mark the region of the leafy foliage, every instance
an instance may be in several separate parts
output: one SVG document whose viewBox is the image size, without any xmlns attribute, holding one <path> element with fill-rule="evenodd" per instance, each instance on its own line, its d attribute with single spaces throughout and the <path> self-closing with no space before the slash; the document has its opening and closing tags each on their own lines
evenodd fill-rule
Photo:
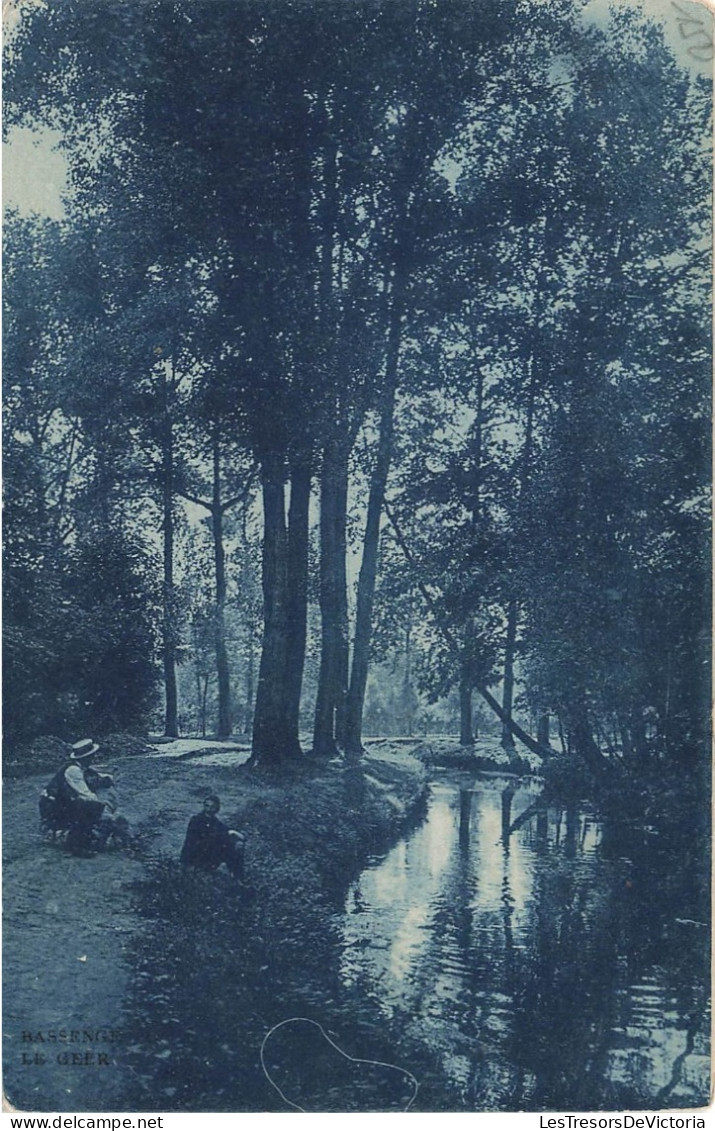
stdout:
<svg viewBox="0 0 715 1131">
<path fill-rule="evenodd" d="M 307 593 L 320 598 L 321 644 L 316 699 L 324 702 L 329 751 L 346 700 L 349 640 L 348 497 L 358 481 L 378 516 L 365 536 L 363 561 L 371 562 L 386 492 L 394 531 L 382 539 L 372 658 L 411 649 L 401 708 L 408 709 L 415 679 L 431 701 L 457 693 L 471 732 L 471 693 L 516 680 L 533 715 L 557 714 L 566 747 L 590 759 L 693 761 L 705 738 L 709 345 L 708 328 L 708 83 L 686 76 L 666 49 L 660 31 L 634 10 L 615 13 L 605 31 L 586 25 L 570 2 L 514 8 L 499 1 L 345 5 L 154 0 L 135 8 L 67 3 L 26 9 L 13 37 L 6 81 L 7 125 L 60 126 L 71 180 L 65 224 L 10 222 L 6 358 L 8 385 L 8 630 L 19 683 L 30 671 L 56 687 L 53 636 L 59 636 L 65 573 L 82 567 L 74 540 L 108 547 L 117 529 L 127 545 L 163 536 L 162 641 L 167 699 L 183 636 L 176 583 L 186 552 L 178 497 L 240 492 L 256 468 L 263 490 L 263 656 L 257 681 L 263 757 L 280 760 L 284 744 L 299 751 L 300 686 L 306 643 Z M 229 729 L 228 600 L 255 604 L 256 581 L 226 577 L 216 564 L 215 603 L 219 730 Z M 308 499 L 299 536 L 287 510 L 302 476 L 320 495 L 320 553 L 311 558 Z M 369 637 L 375 577 L 368 568 L 359 594 L 361 649 Z M 101 693 L 80 683 L 71 690 L 77 704 Z M 99 636 L 116 614 L 99 606 Z M 137 637 L 127 654 L 151 647 L 148 633 Z M 214 522 L 213 549 L 222 548 L 224 531 Z M 97 719 L 121 709 L 102 700 Z"/>
</svg>

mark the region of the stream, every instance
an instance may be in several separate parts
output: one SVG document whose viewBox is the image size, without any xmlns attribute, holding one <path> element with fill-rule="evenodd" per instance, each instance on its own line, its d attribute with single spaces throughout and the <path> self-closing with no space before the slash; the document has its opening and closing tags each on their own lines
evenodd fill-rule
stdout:
<svg viewBox="0 0 715 1131">
<path fill-rule="evenodd" d="M 451 775 L 433 783 L 426 821 L 383 856 L 373 860 L 349 889 L 341 922 L 340 980 L 346 992 L 366 991 L 378 1002 L 381 1015 L 404 1034 L 405 1046 L 428 1048 L 433 1067 L 426 1110 L 598 1110 L 693 1107 L 708 1103 L 708 931 L 703 921 L 702 878 L 678 868 L 677 849 L 656 829 L 610 826 L 584 803 L 568 809 L 542 803 L 540 783 L 490 775 Z"/>
</svg>

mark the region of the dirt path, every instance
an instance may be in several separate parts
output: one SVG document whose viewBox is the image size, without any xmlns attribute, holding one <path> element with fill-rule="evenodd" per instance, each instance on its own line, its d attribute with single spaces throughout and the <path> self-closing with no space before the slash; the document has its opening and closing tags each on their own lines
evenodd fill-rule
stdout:
<svg viewBox="0 0 715 1131">
<path fill-rule="evenodd" d="M 132 909 L 131 884 L 142 875 L 142 862 L 123 853 L 111 851 L 86 860 L 69 856 L 61 846 L 43 839 L 38 826 L 37 798 L 49 775 L 45 774 L 7 783 L 4 790 L 4 915 L 3 976 L 4 1090 L 8 1102 L 23 1111 L 121 1111 L 125 1082 L 123 1002 L 128 980 L 127 946 L 139 923 Z M 247 751 L 202 741 L 201 748 L 215 746 L 217 752 L 196 762 L 187 743 L 158 747 L 154 755 L 98 762 L 98 767 L 115 773 L 123 810 L 134 827 L 152 828 L 151 852 L 178 856 L 187 822 L 205 790 L 217 790 L 223 798 L 223 814 L 230 822 L 239 819 L 243 801 L 231 770 L 246 761 Z"/>
</svg>

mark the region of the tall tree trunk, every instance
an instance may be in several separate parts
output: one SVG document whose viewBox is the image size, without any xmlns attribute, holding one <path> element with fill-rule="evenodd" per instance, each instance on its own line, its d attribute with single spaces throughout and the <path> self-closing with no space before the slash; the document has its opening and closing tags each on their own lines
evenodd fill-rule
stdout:
<svg viewBox="0 0 715 1131">
<path fill-rule="evenodd" d="M 380 535 L 380 524 L 393 448 L 394 434 L 394 412 L 398 379 L 404 297 L 404 288 L 401 281 L 396 281 L 390 309 L 385 376 L 377 454 L 371 478 L 361 565 L 358 582 L 352 664 L 346 708 L 345 749 L 350 756 L 359 756 L 362 752 L 362 720 L 369 665 L 369 654 Z"/>
<path fill-rule="evenodd" d="M 463 632 L 460 644 L 459 673 L 460 729 L 460 746 L 470 746 L 474 744 L 473 721 L 473 696 L 474 684 L 472 666 L 474 627 L 472 618 L 468 617 Z"/>
<path fill-rule="evenodd" d="M 214 549 L 216 600 L 215 611 L 215 650 L 218 690 L 218 738 L 228 738 L 232 732 L 231 694 L 229 668 L 226 644 L 225 613 L 227 590 L 225 568 L 225 551 L 223 537 L 223 511 L 221 497 L 220 474 L 220 440 L 216 429 L 213 440 L 213 493 L 211 513 Z"/>
<path fill-rule="evenodd" d="M 618 726 L 620 734 L 623 754 L 626 759 L 632 761 L 635 757 L 630 731 L 625 714 L 619 711 L 618 718 Z"/>
<path fill-rule="evenodd" d="M 561 753 L 565 755 L 568 751 L 568 745 L 564 729 L 562 714 L 557 715 L 559 739 L 561 749 Z"/>
<path fill-rule="evenodd" d="M 475 627 L 472 615 L 468 612 L 463 628 L 462 637 L 459 643 L 459 689 L 460 711 L 460 746 L 470 746 L 474 744 L 473 711 L 472 707 L 474 684 L 473 676 Z M 482 513 L 482 482 L 484 410 L 484 398 L 485 384 L 483 367 L 478 366 L 476 388 L 477 400 L 471 448 L 471 496 L 468 504 L 471 514 L 471 522 L 474 532 L 478 531 Z"/>
<path fill-rule="evenodd" d="M 288 606 L 288 558 L 283 461 L 279 458 L 273 457 L 264 461 L 262 473 L 264 528 L 262 581 L 264 601 L 264 626 L 253 728 L 251 764 L 265 766 L 278 765 L 288 757 L 297 753 L 293 736 L 287 728 L 286 689 L 286 670 Z"/>
<path fill-rule="evenodd" d="M 347 464 L 350 447 L 350 425 L 342 402 L 340 382 L 336 381 L 333 390 L 330 417 L 325 423 L 327 438 L 323 448 L 320 484 L 320 540 L 319 599 L 321 619 L 321 649 L 313 733 L 313 751 L 320 756 L 334 756 L 340 743 L 344 742 L 349 650 L 346 561 L 347 537 Z M 335 330 L 341 323 L 339 297 L 341 281 L 336 275 L 335 255 L 339 212 L 338 187 L 338 146 L 340 106 L 329 96 L 323 102 L 325 142 L 322 148 L 322 169 L 317 213 L 319 225 L 318 315 L 323 361 L 328 373 L 337 373 L 340 332 Z"/>
<path fill-rule="evenodd" d="M 513 706 L 514 682 L 514 663 L 516 639 L 517 618 L 518 614 L 516 601 L 512 598 L 509 603 L 507 622 L 507 630 L 505 646 L 502 708 L 508 720 L 511 721 Z M 512 750 L 514 746 L 514 739 L 508 723 L 504 722 L 502 726 L 501 745 L 506 749 Z"/>
<path fill-rule="evenodd" d="M 345 746 L 350 755 L 359 755 L 362 751 L 362 719 L 369 664 L 369 655 L 380 536 L 380 523 L 393 442 L 395 389 L 394 384 L 383 407 L 378 452 L 371 480 L 361 565 L 358 582 L 351 676 L 347 700 Z"/>
<path fill-rule="evenodd" d="M 472 714 L 472 701 L 473 691 L 468 674 L 464 671 L 460 677 L 459 690 L 460 712 L 460 746 L 471 746 L 474 742 Z"/>
<path fill-rule="evenodd" d="M 304 669 L 307 632 L 308 564 L 310 538 L 309 513 L 311 486 L 311 470 L 309 460 L 295 462 L 292 468 L 287 547 L 288 559 L 288 615 L 286 652 L 286 726 L 291 735 L 292 746 L 299 749 L 300 708 Z"/>
<path fill-rule="evenodd" d="M 648 747 L 646 735 L 646 728 L 642 710 L 635 709 L 631 712 L 630 727 L 631 741 L 637 762 L 642 765 L 646 765 L 648 761 Z"/>
<path fill-rule="evenodd" d="M 348 670 L 348 641 L 346 563 L 347 452 L 333 445 L 325 450 L 321 478 L 321 501 L 320 524 L 321 540 L 320 569 L 321 653 L 315 714 L 313 751 L 320 756 L 335 756 L 338 740 L 344 739 Z"/>
<path fill-rule="evenodd" d="M 536 368 L 533 356 L 528 361 L 530 374 L 524 441 L 521 457 L 518 489 L 519 493 L 517 510 L 519 521 L 523 518 L 528 499 L 530 485 L 537 384 Z M 507 616 L 507 631 L 505 645 L 502 707 L 510 723 L 512 717 L 514 686 L 514 666 L 519 607 L 513 594 L 509 600 Z M 514 738 L 506 721 L 502 727 L 502 746 L 509 751 L 514 749 Z"/>
<path fill-rule="evenodd" d="M 207 706 L 207 698 L 209 679 L 208 673 L 205 673 L 203 677 L 203 686 L 201 702 L 201 735 L 204 739 L 206 736 Z"/>
<path fill-rule="evenodd" d="M 254 714 L 254 687 L 255 665 L 255 653 L 253 637 L 249 632 L 248 649 L 248 654 L 245 684 L 245 701 L 244 722 L 243 730 L 246 735 L 251 732 Z"/>
<path fill-rule="evenodd" d="M 161 449 L 162 471 L 163 563 L 162 651 L 165 692 L 165 736 L 175 738 L 179 736 L 178 713 L 178 699 L 176 673 L 176 598 L 174 580 L 174 524 L 173 509 L 174 487 L 174 458 L 173 431 L 169 405 L 169 377 L 164 373 L 162 385 L 162 442 Z"/>
<path fill-rule="evenodd" d="M 405 637 L 405 644 L 404 657 L 405 667 L 403 681 L 403 706 L 405 722 L 405 732 L 408 737 L 412 737 L 414 721 L 413 717 L 412 680 L 412 624 L 408 621 Z"/>
<path fill-rule="evenodd" d="M 201 672 L 198 663 L 198 657 L 195 668 L 196 698 L 196 710 L 197 714 L 196 719 L 196 729 L 198 735 L 202 732 L 201 721 L 202 692 L 201 687 Z"/>
<path fill-rule="evenodd" d="M 537 741 L 543 746 L 549 746 L 550 742 L 550 718 L 548 713 L 545 712 L 539 716 L 537 731 Z"/>
<path fill-rule="evenodd" d="M 336 596 L 336 615 L 337 619 L 336 634 L 335 684 L 335 736 L 338 746 L 344 748 L 346 739 L 346 718 L 350 663 L 349 619 L 347 585 L 347 516 L 348 494 L 348 451 L 341 458 L 340 471 L 337 484 L 336 531 L 336 559 L 335 563 L 337 583 Z"/>
<path fill-rule="evenodd" d="M 576 754 L 582 757 L 587 766 L 595 773 L 601 773 L 606 765 L 606 760 L 594 739 L 587 706 L 585 693 L 581 693 L 570 707 L 567 720 L 570 738 L 572 738 Z"/>
<path fill-rule="evenodd" d="M 112 525 L 112 514 L 111 497 L 113 489 L 113 476 L 111 472 L 111 455 L 102 447 L 101 438 L 95 449 L 95 467 L 93 489 L 93 506 L 92 520 L 99 523 L 99 527 L 103 534 L 109 531 Z M 162 465 L 162 473 L 166 470 Z"/>
</svg>

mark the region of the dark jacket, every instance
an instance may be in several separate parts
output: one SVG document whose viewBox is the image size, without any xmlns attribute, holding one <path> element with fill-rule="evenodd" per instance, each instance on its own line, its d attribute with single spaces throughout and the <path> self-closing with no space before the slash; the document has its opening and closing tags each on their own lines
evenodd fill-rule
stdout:
<svg viewBox="0 0 715 1131">
<path fill-rule="evenodd" d="M 40 796 L 39 802 L 40 818 L 43 825 L 54 831 L 80 826 L 89 831 L 100 819 L 104 810 L 104 804 L 92 790 L 98 782 L 112 780 L 105 775 L 100 775 L 86 767 L 82 767 L 75 762 L 67 762 L 50 780 Z"/>
<path fill-rule="evenodd" d="M 208 870 L 212 870 L 228 860 L 232 852 L 232 843 L 227 826 L 214 815 L 210 816 L 201 812 L 190 819 L 180 859 L 182 864 Z"/>
</svg>

